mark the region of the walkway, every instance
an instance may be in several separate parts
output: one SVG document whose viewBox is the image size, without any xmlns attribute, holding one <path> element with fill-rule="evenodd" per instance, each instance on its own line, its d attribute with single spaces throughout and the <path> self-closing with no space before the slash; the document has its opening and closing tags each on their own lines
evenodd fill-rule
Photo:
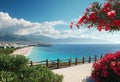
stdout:
<svg viewBox="0 0 120 82">
<path fill-rule="evenodd" d="M 71 67 L 66 68 L 58 69 L 53 70 L 54 73 L 62 74 L 64 77 L 63 82 L 95 82 L 90 78 L 92 67 L 92 63 L 90 64 L 84 64 Z"/>
</svg>

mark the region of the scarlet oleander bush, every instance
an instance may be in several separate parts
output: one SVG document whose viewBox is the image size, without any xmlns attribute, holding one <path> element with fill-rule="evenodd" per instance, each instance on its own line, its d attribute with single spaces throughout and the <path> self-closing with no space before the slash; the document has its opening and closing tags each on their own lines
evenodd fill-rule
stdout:
<svg viewBox="0 0 120 82">
<path fill-rule="evenodd" d="M 92 78 L 96 81 L 94 82 L 120 82 L 120 51 L 115 52 L 117 53 L 110 53 L 106 54 L 103 58 L 98 60 L 95 62 L 94 62 L 92 67 L 93 69 L 91 74 Z"/>
<path fill-rule="evenodd" d="M 105 4 L 100 4 L 99 2 L 95 2 L 88 7 L 90 8 L 86 8 L 86 12 L 84 14 L 78 21 L 76 25 L 79 29 L 79 27 L 80 25 L 87 24 L 87 26 L 90 30 L 91 27 L 96 27 L 100 32 L 103 28 L 105 31 L 119 31 L 120 29 L 120 0 L 107 0 L 103 3 Z M 70 27 L 71 29 L 73 25 L 74 25 L 72 21 Z"/>
</svg>

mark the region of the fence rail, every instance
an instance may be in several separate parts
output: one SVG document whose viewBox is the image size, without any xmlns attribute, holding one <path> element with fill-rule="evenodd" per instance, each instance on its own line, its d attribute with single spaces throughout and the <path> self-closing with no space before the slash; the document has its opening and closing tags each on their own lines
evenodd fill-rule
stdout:
<svg viewBox="0 0 120 82">
<path fill-rule="evenodd" d="M 75 65 L 87 63 L 89 63 L 99 60 L 97 59 L 101 59 L 103 56 L 104 55 L 97 56 L 98 55 L 92 56 L 87 57 L 77 58 L 77 57 L 73 59 L 74 58 L 66 59 L 63 60 L 59 58 L 56 60 L 49 60 L 47 59 L 44 61 L 33 62 L 33 61 L 30 62 L 30 66 L 32 66 L 40 64 L 44 65 L 51 69 L 56 69 L 60 68 L 69 67 Z"/>
</svg>

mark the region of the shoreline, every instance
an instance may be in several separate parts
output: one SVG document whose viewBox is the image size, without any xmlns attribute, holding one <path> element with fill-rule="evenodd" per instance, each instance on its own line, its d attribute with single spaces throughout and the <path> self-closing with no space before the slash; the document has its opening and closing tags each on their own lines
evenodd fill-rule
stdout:
<svg viewBox="0 0 120 82">
<path fill-rule="evenodd" d="M 64 77 L 63 82 L 94 82 L 90 77 L 91 75 L 92 63 L 84 63 L 86 64 L 82 64 L 75 66 L 68 67 L 66 68 L 56 69 L 52 70 L 53 72 L 57 74 L 65 76 Z M 13 55 L 19 55 L 28 56 L 31 52 L 34 47 L 35 46 L 30 46 L 32 47 L 27 47 L 19 49 L 18 49 L 11 54 Z"/>
<path fill-rule="evenodd" d="M 34 47 L 32 45 L 31 47 L 27 47 L 15 50 L 12 54 L 13 55 L 19 55 L 28 56 L 31 52 Z"/>
</svg>

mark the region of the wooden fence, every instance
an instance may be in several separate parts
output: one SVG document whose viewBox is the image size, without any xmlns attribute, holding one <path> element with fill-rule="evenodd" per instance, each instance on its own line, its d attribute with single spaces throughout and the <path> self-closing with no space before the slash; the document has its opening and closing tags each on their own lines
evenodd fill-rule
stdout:
<svg viewBox="0 0 120 82">
<path fill-rule="evenodd" d="M 97 60 L 102 58 L 102 55 L 98 56 L 96 55 L 94 56 L 85 57 L 81 58 L 77 58 L 77 57 L 73 59 L 74 58 L 66 59 L 59 59 L 59 58 L 56 60 L 49 60 L 47 59 L 44 61 L 33 62 L 33 61 L 30 62 L 30 66 L 41 64 L 46 66 L 51 69 L 56 69 L 60 68 L 69 67 L 75 65 L 87 63 L 91 63 L 92 62 L 97 61 Z"/>
</svg>

